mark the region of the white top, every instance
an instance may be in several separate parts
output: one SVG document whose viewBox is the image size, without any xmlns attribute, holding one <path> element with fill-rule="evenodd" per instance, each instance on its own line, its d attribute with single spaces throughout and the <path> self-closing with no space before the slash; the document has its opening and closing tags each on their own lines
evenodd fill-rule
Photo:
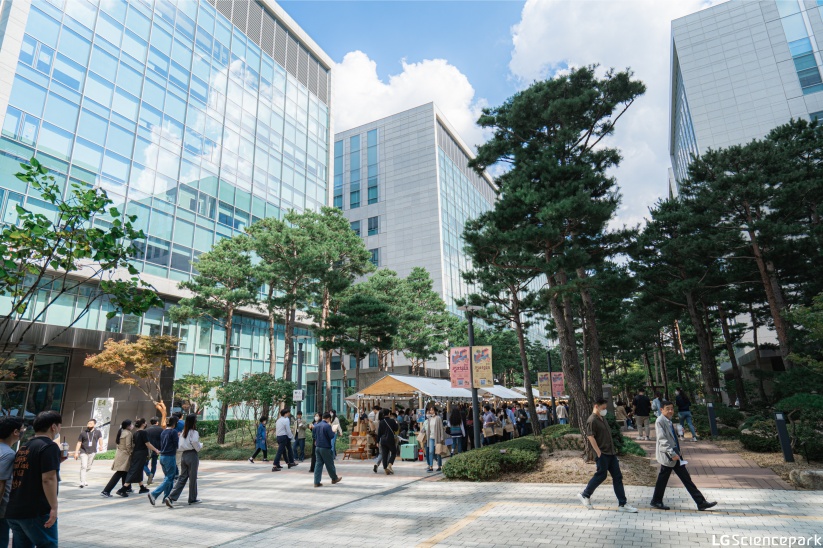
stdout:
<svg viewBox="0 0 823 548">
<path fill-rule="evenodd" d="M 281 416 L 276 422 L 276 437 L 286 436 L 293 440 L 294 435 L 292 434 L 290 419 L 285 416 Z"/>
<path fill-rule="evenodd" d="M 196 430 L 192 430 L 186 433 L 188 435 L 184 438 L 181 432 L 179 436 L 179 441 L 178 450 L 181 451 L 194 450 L 199 452 L 202 449 L 203 445 L 199 440 L 199 434 Z"/>
</svg>

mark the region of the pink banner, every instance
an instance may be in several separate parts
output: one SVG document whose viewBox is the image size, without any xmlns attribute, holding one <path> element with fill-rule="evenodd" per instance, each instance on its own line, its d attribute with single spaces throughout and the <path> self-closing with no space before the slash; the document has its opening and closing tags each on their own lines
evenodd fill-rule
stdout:
<svg viewBox="0 0 823 548">
<path fill-rule="evenodd" d="M 560 372 L 556 373 L 554 371 L 551 375 L 552 392 L 556 398 L 563 396 L 565 392 L 564 383 L 564 373 Z"/>
<path fill-rule="evenodd" d="M 456 388 L 470 388 L 470 374 L 469 351 L 469 347 L 456 347 L 450 349 L 450 371 L 451 387 Z"/>
</svg>

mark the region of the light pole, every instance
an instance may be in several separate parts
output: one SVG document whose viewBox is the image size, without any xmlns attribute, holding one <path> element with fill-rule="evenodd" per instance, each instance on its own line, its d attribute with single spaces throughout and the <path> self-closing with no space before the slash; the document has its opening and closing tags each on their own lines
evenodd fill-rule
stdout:
<svg viewBox="0 0 823 548">
<path fill-rule="evenodd" d="M 295 338 L 298 343 L 298 354 L 297 377 L 297 382 L 298 388 L 302 394 L 303 387 L 302 383 L 303 377 L 302 373 L 303 367 L 303 342 L 311 337 L 307 335 L 296 335 Z M 297 413 L 302 413 L 302 400 L 297 402 Z"/>
<path fill-rule="evenodd" d="M 478 389 L 474 386 L 473 373 L 473 355 L 472 348 L 474 345 L 473 319 L 472 312 L 482 310 L 484 307 L 473 305 L 464 305 L 457 308 L 466 312 L 468 323 L 468 342 L 469 346 L 470 378 L 472 398 L 474 448 L 480 447 L 480 439 L 481 433 L 479 413 L 479 404 Z"/>
</svg>

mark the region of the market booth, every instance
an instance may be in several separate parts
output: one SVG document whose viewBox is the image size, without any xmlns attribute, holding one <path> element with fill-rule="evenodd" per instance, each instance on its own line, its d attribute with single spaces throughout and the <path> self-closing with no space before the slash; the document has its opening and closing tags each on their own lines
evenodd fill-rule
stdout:
<svg viewBox="0 0 823 548">
<path fill-rule="evenodd" d="M 458 403 L 471 402 L 471 391 L 463 388 L 452 388 L 449 380 L 415 376 L 389 374 L 346 399 L 347 403 L 368 414 L 374 406 L 389 407 L 393 410 L 412 408 L 423 409 L 431 401 L 442 407 L 450 408 L 451 404 Z M 367 425 L 368 421 L 360 420 L 357 427 L 352 433 L 352 441 L 347 454 L 362 458 L 373 453 L 375 442 L 372 425 Z M 401 447 L 401 458 L 405 458 L 402 451 L 406 445 L 413 446 L 413 440 Z"/>
<path fill-rule="evenodd" d="M 520 401 L 524 399 L 524 394 L 500 385 L 495 385 L 488 388 L 479 388 L 479 394 L 485 399 L 491 399 L 491 400 L 508 402 L 513 401 Z"/>
</svg>

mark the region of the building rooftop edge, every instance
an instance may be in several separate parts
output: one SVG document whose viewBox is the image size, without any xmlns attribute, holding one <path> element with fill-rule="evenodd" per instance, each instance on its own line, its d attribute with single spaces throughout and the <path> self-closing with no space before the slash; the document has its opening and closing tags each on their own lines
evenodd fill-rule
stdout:
<svg viewBox="0 0 823 548">
<path fill-rule="evenodd" d="M 325 68 L 331 72 L 335 63 L 332 59 L 309 35 L 275 0 L 258 0 L 263 7 L 268 10 L 287 27 L 290 32 L 294 32 L 298 37 L 301 43 L 323 64 Z"/>
</svg>

